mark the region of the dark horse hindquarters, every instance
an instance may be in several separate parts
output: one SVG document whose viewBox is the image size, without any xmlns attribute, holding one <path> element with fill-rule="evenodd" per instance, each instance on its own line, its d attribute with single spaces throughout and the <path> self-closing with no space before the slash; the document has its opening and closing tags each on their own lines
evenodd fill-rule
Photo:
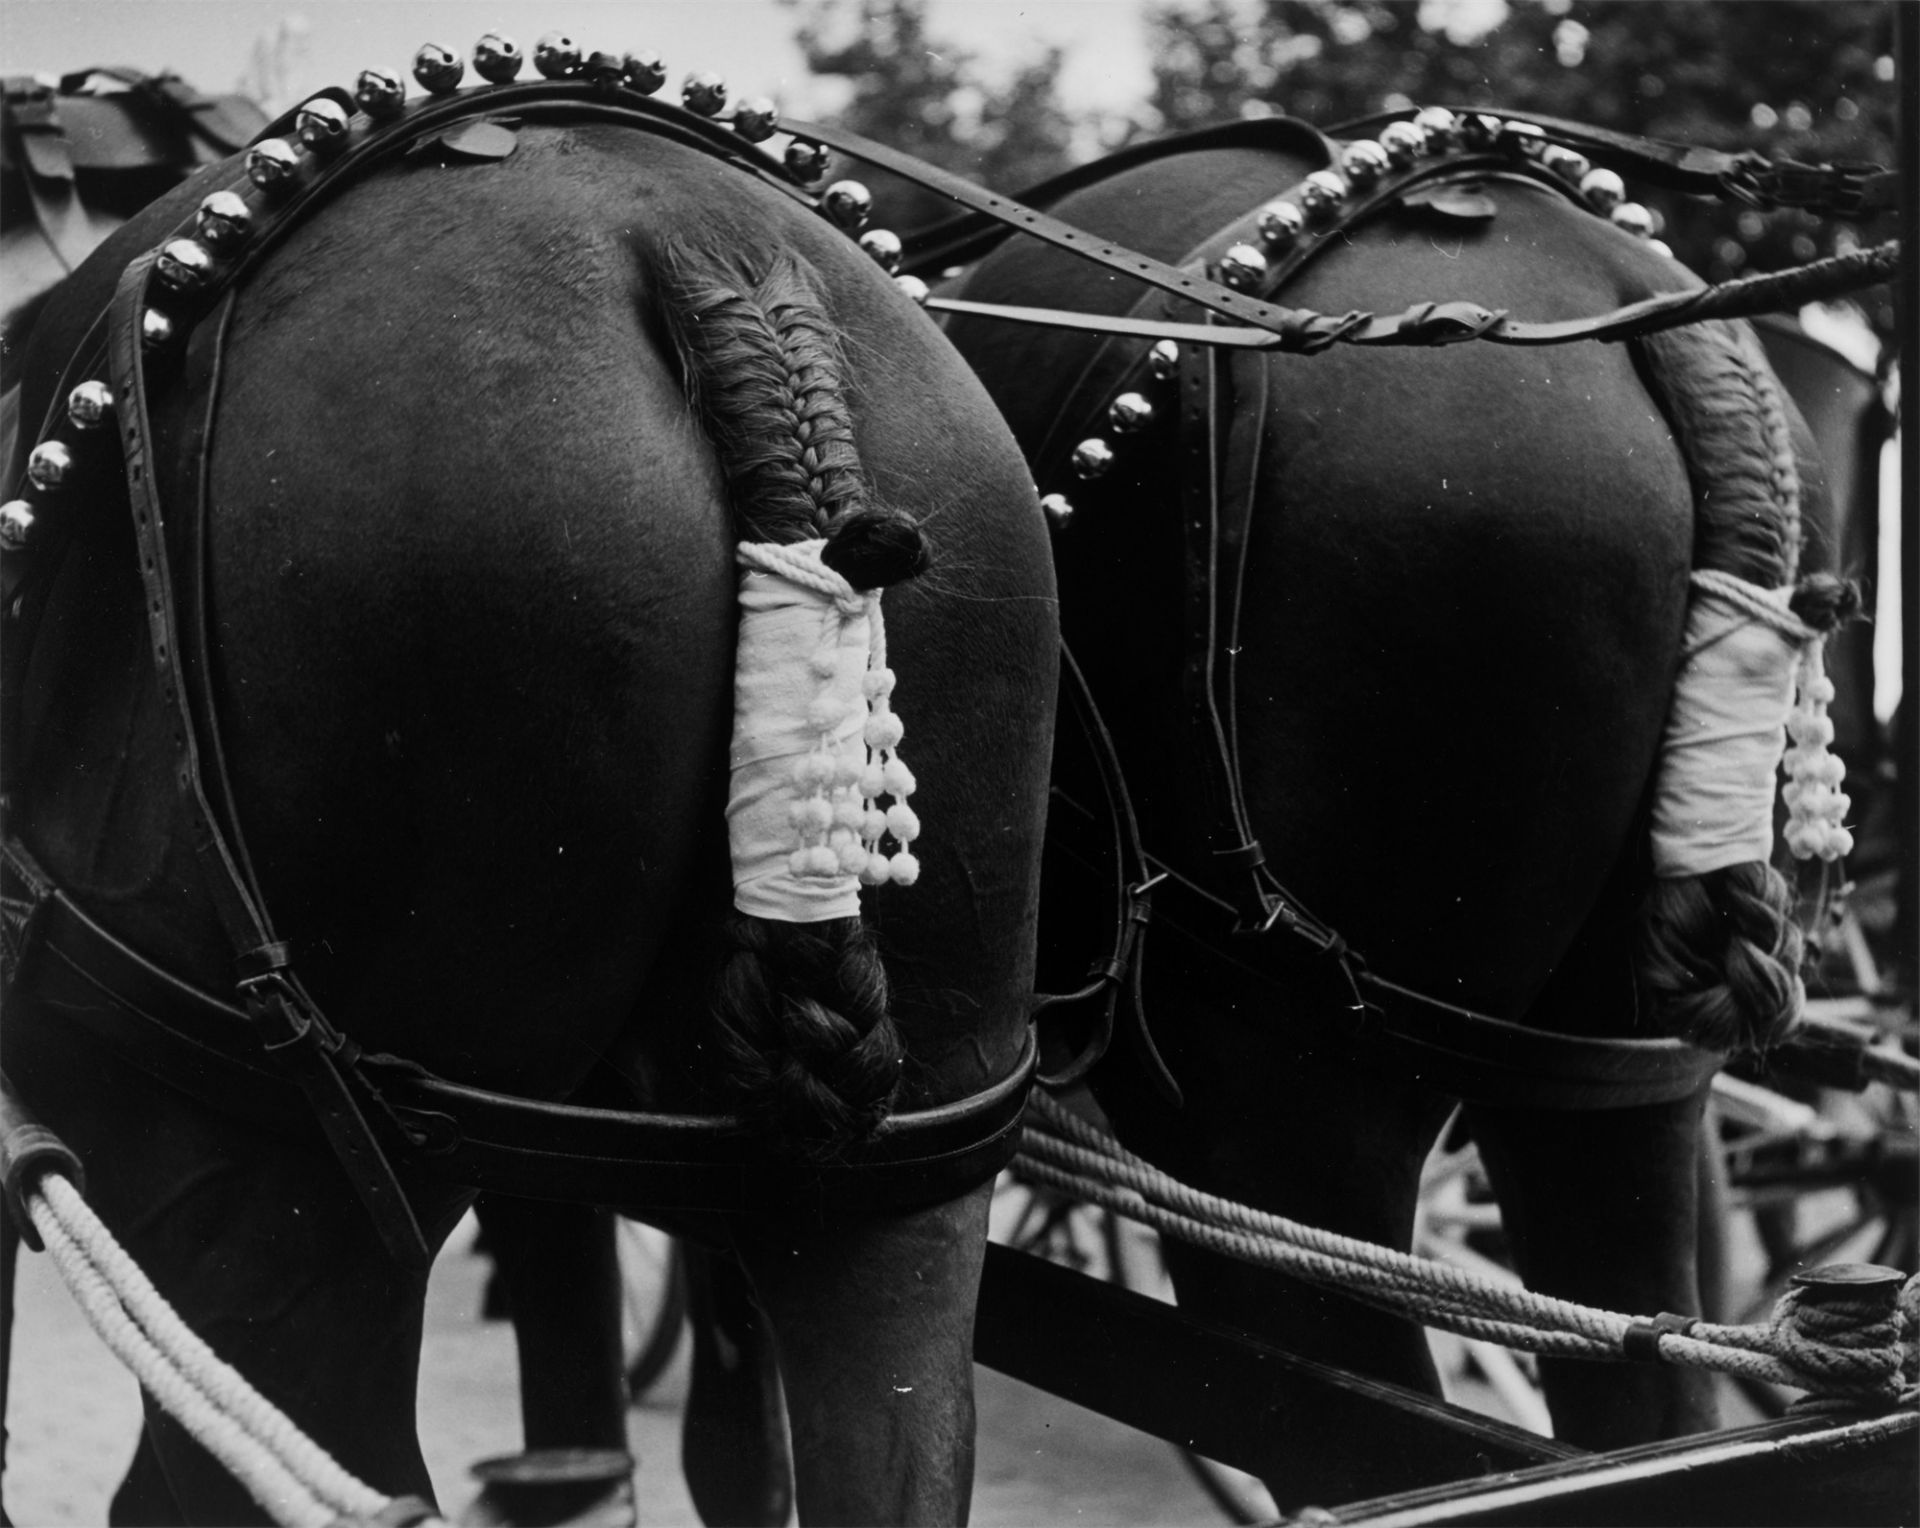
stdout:
<svg viewBox="0 0 1920 1528">
<path fill-rule="evenodd" d="M 502 1091 L 560 1096 L 608 1049 L 630 1043 L 667 1108 L 701 1101 L 707 934 L 725 906 L 723 804 L 734 614 L 731 522 L 719 475 L 655 321 L 663 240 L 731 264 L 778 240 L 815 272 L 853 359 L 857 443 L 878 497 L 921 522 L 938 550 L 934 575 L 887 598 L 891 646 L 928 828 L 919 886 L 881 893 L 877 923 L 913 1065 L 911 1100 L 938 1103 L 997 1081 L 1020 1054 L 1052 688 L 1053 589 L 1029 479 L 975 383 L 857 249 L 781 198 L 665 140 L 600 127 L 526 126 L 499 163 L 417 161 L 358 182 L 290 236 L 238 298 L 214 423 L 206 551 L 211 679 L 235 800 L 263 891 L 327 1014 L 360 1044 Z M 8 1037 L 8 1067 L 32 1102 L 87 1158 L 93 1199 L 193 1325 L 355 1471 L 388 1491 L 425 1487 L 410 1418 L 421 1276 L 389 1265 L 332 1160 L 198 1109 L 82 1041 L 38 1024 Z M 985 1211 L 978 1193 L 958 1205 L 838 1233 L 742 1223 L 736 1232 L 788 1347 L 804 1511 L 816 1517 L 955 1515 L 968 1491 L 967 1335 Z M 175 797 L 126 522 L 76 509 L 26 677 L 15 824 L 58 881 L 151 958 L 214 992 L 232 979 Z M 152 245 L 200 195 L 197 186 L 135 225 L 75 287 L 67 327 L 36 335 L 28 387 L 44 396 L 127 255 Z M 163 1419 L 153 1429 L 176 1500 L 193 1521 L 250 1520 L 258 1511 Z M 465 1195 L 409 1178 L 424 1222 L 443 1235 Z M 177 505 L 193 503 L 190 454 L 169 467 Z M 923 1374 L 908 1403 L 888 1387 L 898 1370 Z M 164 440 L 184 411 L 170 398 L 156 422 Z"/>
<path fill-rule="evenodd" d="M 1691 469 L 1632 348 L 1591 344 L 1524 351 L 1469 344 L 1443 351 L 1332 351 L 1309 358 L 1236 355 L 1227 369 L 1236 410 L 1221 431 L 1224 516 L 1252 504 L 1236 629 L 1214 651 L 1235 673 L 1232 718 L 1252 829 L 1276 875 L 1386 978 L 1434 998 L 1548 1030 L 1605 1036 L 1651 1034 L 1634 963 L 1634 922 L 1648 882 L 1643 816 L 1675 671 L 1695 534 Z M 1283 937 L 1235 938 L 1190 900 L 1156 916 L 1144 973 L 1152 1032 L 1187 1100 L 1175 1111 L 1127 1064 L 1095 1073 L 1096 1087 L 1128 1143 L 1197 1185 L 1327 1228 L 1406 1246 L 1421 1163 L 1448 1099 L 1370 1049 L 1335 966 Z M 1065 632 L 1116 735 L 1151 854 L 1210 886 L 1206 743 L 1187 719 L 1194 581 L 1184 434 L 1194 397 L 1184 372 L 1147 390 L 1157 416 L 1096 482 L 1063 482 L 1076 514 L 1057 542 Z M 1700 1099 L 1567 1116 L 1516 1105 L 1523 1092 L 1473 1110 L 1523 1268 L 1540 1288 L 1622 1310 L 1695 1309 L 1693 1161 Z M 1343 229 L 1279 298 L 1319 313 L 1394 312 L 1419 299 L 1470 299 L 1541 321 L 1601 312 L 1689 278 L 1547 189 L 1498 176 L 1448 205 L 1398 208 Z M 1172 262 L 1318 166 L 1281 152 L 1242 147 L 1177 153 L 1127 169 L 1048 208 L 1066 220 Z M 1419 1383 L 1431 1376 L 1419 1333 L 1341 1301 L 1180 1248 L 1169 1251 L 1184 1301 L 1320 1358 Z M 1033 456 L 1110 428 L 1067 407 L 1094 342 L 958 317 L 949 329 Z M 1561 1433 L 1596 1447 L 1708 1424 L 1705 1391 L 1670 1374 L 1548 1366 Z M 1135 291 L 1017 240 L 982 261 L 955 297 L 1124 313 Z M 1042 964 L 1102 947 L 1105 898 L 1050 874 Z M 1231 609 L 1235 566 L 1223 555 L 1212 571 L 1214 598 Z M 1312 1498 L 1304 1478 L 1274 1483 L 1283 1503 Z"/>
</svg>

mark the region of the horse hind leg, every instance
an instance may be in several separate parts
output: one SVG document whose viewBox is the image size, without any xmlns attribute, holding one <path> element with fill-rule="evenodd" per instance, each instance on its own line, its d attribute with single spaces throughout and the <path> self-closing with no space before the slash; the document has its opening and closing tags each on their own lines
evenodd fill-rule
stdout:
<svg viewBox="0 0 1920 1528">
<path fill-rule="evenodd" d="M 1672 1102 L 1578 1112 L 1470 1104 L 1467 1115 L 1499 1202 L 1512 1256 L 1528 1287 L 1588 1305 L 1637 1315 L 1702 1314 L 1699 1269 L 1700 1163 L 1706 1086 Z M 1718 1421 L 1711 1375 L 1659 1365 L 1545 1359 L 1540 1366 L 1557 1436 L 1586 1448 L 1613 1448 L 1712 1429 Z M 1631 903 L 1615 898 L 1596 914 L 1528 1016 L 1537 1027 L 1572 1033 L 1618 1032 L 1621 1013 L 1633 1011 Z"/>
<path fill-rule="evenodd" d="M 877 1222 L 819 1232 L 784 1231 L 772 1226 L 739 1227 L 735 1243 L 774 1333 L 790 1418 L 796 1489 L 803 1523 L 966 1522 L 971 1501 L 975 1420 L 971 1362 L 974 1308 L 984 1256 L 989 1183 L 955 1202 Z"/>
<path fill-rule="evenodd" d="M 504 1284 L 515 1333 L 524 1448 L 531 1450 L 570 1447 L 624 1449 L 626 1407 L 620 1361 L 620 1290 L 612 1213 L 589 1206 L 482 1195 L 474 1206 Z"/>
<path fill-rule="evenodd" d="M 133 1458 L 110 1502 L 107 1521 L 111 1528 L 186 1528 L 187 1520 L 176 1502 L 154 1443 L 151 1428 L 143 1422 Z M 148 1400 L 143 1392 L 143 1406 Z"/>
<path fill-rule="evenodd" d="M 703 1523 L 779 1528 L 788 1521 L 794 1502 L 793 1463 L 787 1437 L 787 1422 L 771 1331 L 741 1266 L 733 1256 L 689 1242 L 682 1245 L 688 1268 L 692 1354 L 690 1387 L 683 1420 L 682 1465 L 688 1489 Z"/>
</svg>

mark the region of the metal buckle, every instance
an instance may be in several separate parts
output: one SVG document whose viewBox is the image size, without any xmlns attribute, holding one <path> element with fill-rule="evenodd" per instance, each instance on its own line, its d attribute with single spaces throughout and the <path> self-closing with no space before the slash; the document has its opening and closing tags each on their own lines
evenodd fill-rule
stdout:
<svg viewBox="0 0 1920 1528">
<path fill-rule="evenodd" d="M 1291 928 L 1296 920 L 1296 915 L 1283 897 L 1263 892 L 1260 896 L 1260 915 L 1250 919 L 1243 908 L 1232 930 L 1233 935 L 1252 936 L 1267 934 L 1283 922 Z"/>
</svg>

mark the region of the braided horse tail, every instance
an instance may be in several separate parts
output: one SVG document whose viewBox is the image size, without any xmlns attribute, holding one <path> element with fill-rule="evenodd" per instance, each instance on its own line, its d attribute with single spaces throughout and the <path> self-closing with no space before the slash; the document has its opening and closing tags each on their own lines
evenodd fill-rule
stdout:
<svg viewBox="0 0 1920 1528">
<path fill-rule="evenodd" d="M 867 481 L 857 454 L 839 340 L 812 275 L 784 250 L 767 256 L 758 271 L 676 247 L 668 252 L 662 312 L 691 402 L 717 452 L 740 541 L 787 543 L 826 537 L 820 560 L 861 591 L 912 578 L 928 564 L 919 526 L 903 513 L 869 505 Z M 870 1133 L 887 1116 L 901 1089 L 905 1046 L 890 1015 L 887 979 L 872 934 L 858 916 L 794 924 L 734 912 L 725 924 L 726 951 L 714 994 L 727 1101 L 744 1119 L 803 1150 L 825 1156 Z"/>
<path fill-rule="evenodd" d="M 1804 537 L 1800 511 L 1801 486 L 1789 421 L 1777 382 L 1749 326 L 1715 320 L 1643 338 L 1635 346 L 1684 453 L 1695 499 L 1693 568 L 1723 572 L 1770 590 L 1795 585 L 1788 607 L 1808 626 L 1824 634 L 1858 613 L 1859 596 L 1853 585 L 1825 572 L 1797 580 Z M 1794 919 L 1794 893 L 1785 877 L 1762 859 L 1698 874 L 1656 877 L 1643 909 L 1636 962 L 1658 1033 L 1680 1035 L 1702 1046 L 1731 1051 L 1762 1050 L 1784 1038 L 1802 1015 L 1804 935 Z"/>
</svg>

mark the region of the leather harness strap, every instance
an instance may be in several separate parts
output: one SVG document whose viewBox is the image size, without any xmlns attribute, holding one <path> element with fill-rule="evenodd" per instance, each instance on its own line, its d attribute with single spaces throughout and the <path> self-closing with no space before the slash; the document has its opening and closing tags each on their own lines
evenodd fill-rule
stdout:
<svg viewBox="0 0 1920 1528">
<path fill-rule="evenodd" d="M 1732 153 L 1648 138 L 1550 116 L 1527 113 L 1525 120 L 1545 130 L 1556 141 L 1605 161 L 1630 165 L 1637 173 L 1662 187 L 1690 194 L 1731 199 L 1758 209 L 1794 207 L 1845 217 L 1873 216 L 1898 208 L 1898 173 L 1869 163 L 1848 161 L 1809 165 L 1748 152 Z M 1412 110 L 1399 110 L 1339 124 L 1329 131 L 1344 138 L 1374 137 L 1388 122 L 1410 119 Z M 1482 109 L 1462 106 L 1450 109 L 1463 116 Z"/>
<path fill-rule="evenodd" d="M 198 578 L 186 583 L 175 575 L 149 405 L 143 323 L 159 253 L 150 250 L 123 271 L 108 314 L 108 355 L 128 494 L 146 599 L 152 659 L 175 756 L 175 781 L 189 814 L 192 841 L 205 873 L 202 878 L 233 947 L 239 988 L 263 1047 L 301 1090 L 389 1250 L 404 1267 L 425 1267 L 433 1253 L 342 1066 L 337 1061 L 344 1043 L 292 973 L 290 948 L 277 938 L 245 864 L 239 823 L 216 814 L 207 794 L 200 730 L 215 728 L 214 714 L 192 704 L 193 691 L 183 671 L 182 588 L 203 595 Z M 183 602 L 196 617 L 201 608 L 198 597 Z"/>
<path fill-rule="evenodd" d="M 731 1116 L 670 1115 L 549 1103 L 449 1082 L 412 1063 L 341 1043 L 339 1072 L 382 1125 L 370 1136 L 411 1166 L 443 1180 L 527 1197 L 595 1202 L 614 1206 L 779 1212 L 817 1219 L 853 1211 L 899 1212 L 952 1198 L 957 1185 L 985 1181 L 1012 1155 L 1036 1059 L 1032 1036 L 1007 1076 L 959 1102 L 890 1116 L 870 1139 L 823 1164 L 768 1152 L 763 1139 Z M 53 883 L 17 843 L 0 844 L 0 874 L 7 896 L 32 910 L 16 934 L 11 978 L 43 1000 L 11 1007 L 7 1026 L 19 1035 L 43 1028 L 58 1036 L 75 1023 L 132 1064 L 216 1111 L 238 1116 L 276 1134 L 310 1142 L 317 1132 L 338 1150 L 337 1131 L 301 1074 L 288 1078 L 255 1014 L 179 979 L 108 932 Z"/>
<path fill-rule="evenodd" d="M 1836 216 L 1874 216 L 1897 207 L 1898 174 L 1875 165 L 1848 162 L 1810 166 L 1749 153 L 1730 153 L 1670 143 L 1531 113 L 1522 120 L 1546 130 L 1553 139 L 1586 153 L 1602 163 L 1624 167 L 1664 187 L 1696 195 L 1732 198 L 1754 207 L 1793 206 Z M 1130 146 L 1091 164 L 1077 167 L 1024 191 L 1018 201 L 1034 208 L 1048 208 L 1067 196 L 1146 162 L 1207 149 L 1282 146 L 1289 135 L 1312 127 L 1289 118 L 1271 117 L 1216 125 Z M 979 260 L 1017 229 L 998 216 L 976 208 L 915 232 L 905 240 L 906 269 L 928 276 Z M 1322 137 L 1349 141 L 1374 137 L 1391 122 L 1412 120 L 1417 110 L 1404 108 L 1332 126 Z M 820 140 L 857 159 L 869 159 L 870 142 L 836 131 Z M 1457 116 L 1481 113 L 1480 107 L 1453 107 Z M 917 172 L 908 178 L 930 186 Z"/>
</svg>

